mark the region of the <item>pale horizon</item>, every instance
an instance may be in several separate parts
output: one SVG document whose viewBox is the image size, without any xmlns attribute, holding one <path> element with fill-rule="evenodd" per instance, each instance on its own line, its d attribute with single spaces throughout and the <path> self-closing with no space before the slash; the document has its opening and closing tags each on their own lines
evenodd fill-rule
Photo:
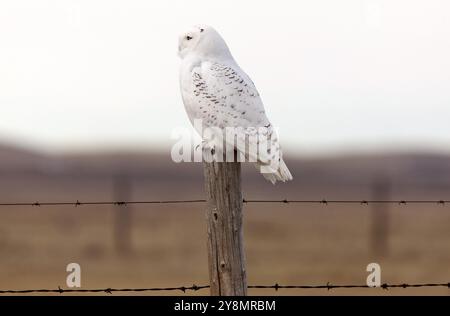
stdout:
<svg viewBox="0 0 450 316">
<path fill-rule="evenodd" d="M 232 2 L 222 4 L 205 1 L 90 1 L 22 1 L 0 3 L 0 143 L 13 144 L 46 152 L 63 152 L 103 150 L 165 151 L 175 142 L 170 136 L 175 127 L 190 127 L 179 93 L 178 78 L 177 36 L 189 25 L 203 23 L 212 25 L 222 34 L 239 64 L 253 79 L 262 97 L 270 120 L 279 130 L 282 147 L 288 152 L 300 155 L 333 155 L 345 152 L 418 151 L 450 153 L 450 24 L 450 3 L 443 1 L 334 1 L 326 0 L 312 2 L 280 1 L 275 7 L 270 1 L 250 1 L 234 6 Z"/>
</svg>

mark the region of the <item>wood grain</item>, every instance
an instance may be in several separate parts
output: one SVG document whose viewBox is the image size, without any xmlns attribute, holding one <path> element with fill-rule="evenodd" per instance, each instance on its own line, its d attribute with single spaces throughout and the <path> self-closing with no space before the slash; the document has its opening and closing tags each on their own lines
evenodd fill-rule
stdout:
<svg viewBox="0 0 450 316">
<path fill-rule="evenodd" d="M 241 167 L 239 162 L 213 162 L 211 163 L 204 163 L 204 171 L 207 202 L 207 217 L 208 253 L 210 284 L 211 286 L 210 291 L 211 295 L 220 296 L 242 296 L 247 294 L 246 268 L 243 241 L 243 228 L 242 224 L 243 218 L 242 210 L 243 206 L 243 202 L 241 188 Z"/>
</svg>

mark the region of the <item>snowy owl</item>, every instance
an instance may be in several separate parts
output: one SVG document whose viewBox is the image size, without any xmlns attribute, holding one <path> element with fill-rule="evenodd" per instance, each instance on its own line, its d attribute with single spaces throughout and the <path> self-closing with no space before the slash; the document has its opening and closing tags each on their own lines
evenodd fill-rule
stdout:
<svg viewBox="0 0 450 316">
<path fill-rule="evenodd" d="M 249 77 L 238 65 L 232 56 L 226 43 L 217 31 L 209 26 L 202 25 L 193 27 L 180 35 L 179 40 L 178 54 L 181 59 L 180 76 L 181 93 L 185 108 L 191 122 L 203 140 L 203 150 L 210 151 L 213 155 L 224 143 L 228 150 L 230 146 L 242 156 L 255 164 L 265 178 L 271 182 L 292 180 L 292 176 L 283 160 L 276 131 L 267 118 L 261 98 L 255 86 Z M 206 136 L 203 129 L 209 129 L 213 131 Z M 194 123 L 201 120 L 200 124 Z"/>
</svg>

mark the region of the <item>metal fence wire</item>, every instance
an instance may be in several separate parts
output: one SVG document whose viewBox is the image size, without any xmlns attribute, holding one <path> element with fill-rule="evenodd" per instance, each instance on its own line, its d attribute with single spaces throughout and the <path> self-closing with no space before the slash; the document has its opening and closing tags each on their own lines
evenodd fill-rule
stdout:
<svg viewBox="0 0 450 316">
<path fill-rule="evenodd" d="M 55 294 L 74 293 L 103 293 L 112 294 L 115 292 L 136 292 L 134 293 L 143 292 L 179 291 L 184 293 L 191 291 L 197 291 L 209 288 L 211 287 L 208 285 L 201 285 L 199 286 L 194 284 L 191 286 L 167 287 L 139 288 L 110 288 L 88 289 L 63 289 L 59 287 L 55 289 L 33 289 L 11 290 L 0 290 L 0 294 L 17 294 L 40 293 L 51 293 Z M 329 283 L 322 285 L 281 285 L 277 283 L 270 285 L 249 285 L 248 289 L 272 289 L 276 291 L 283 289 L 324 289 L 328 290 L 339 289 L 347 289 L 356 288 L 373 289 L 380 288 L 384 290 L 388 290 L 392 288 L 398 288 L 402 289 L 413 288 L 425 288 L 438 287 L 450 289 L 450 282 L 445 283 L 423 283 L 409 284 L 405 283 L 395 284 L 390 284 L 386 283 L 382 284 L 378 287 L 371 287 L 367 285 L 358 285 L 354 284 L 340 285 L 336 285 Z"/>
<path fill-rule="evenodd" d="M 29 206 L 39 207 L 40 206 L 72 206 L 76 207 L 80 206 L 99 205 L 111 205 L 120 206 L 144 204 L 175 204 L 198 203 L 203 203 L 207 201 L 204 199 L 189 199 L 187 200 L 156 200 L 134 201 L 83 201 L 77 200 L 72 202 L 68 201 L 64 202 L 57 201 L 13 202 L 0 203 L 0 207 Z M 450 204 L 450 200 L 329 200 L 325 199 L 317 200 L 298 200 L 292 199 L 270 200 L 248 199 L 242 199 L 243 204 L 250 203 L 276 203 L 289 204 L 289 203 L 296 204 L 318 204 L 322 205 L 337 204 L 357 204 L 362 206 L 372 204 L 394 204 L 398 205 L 421 204 L 431 204 L 445 206 Z"/>
<path fill-rule="evenodd" d="M 193 285 L 189 286 L 167 287 L 135 288 L 108 288 L 86 289 L 79 288 L 64 289 L 60 287 L 52 289 L 12 289 L 0 290 L 0 294 L 18 294 L 41 293 L 59 294 L 70 293 L 104 293 L 109 294 L 131 292 L 137 293 L 142 292 L 151 292 L 180 291 L 184 293 L 191 291 L 198 291 L 210 288 L 209 285 Z M 413 284 L 403 283 L 392 284 L 386 283 L 382 284 L 378 287 L 371 287 L 367 285 L 359 284 L 343 284 L 337 285 L 329 283 L 318 285 L 283 285 L 276 283 L 272 285 L 249 285 L 247 289 L 271 289 L 276 291 L 281 290 L 304 289 L 323 289 L 327 290 L 340 289 L 350 289 L 354 288 L 365 289 L 373 289 L 380 288 L 384 290 L 388 290 L 394 288 L 398 289 L 419 288 L 446 288 L 450 289 L 450 282 L 444 282 L 440 283 L 417 283 Z M 412 204 L 426 204 L 443 206 L 450 205 L 450 200 L 343 200 L 329 200 L 325 199 L 317 200 L 306 200 L 286 199 L 274 200 L 242 199 L 243 204 L 250 203 L 317 204 L 326 206 L 332 204 L 354 204 L 364 206 L 371 204 L 391 204 L 405 206 Z M 156 200 L 134 201 L 83 201 L 77 200 L 73 202 L 47 201 L 39 202 L 12 202 L 0 203 L 0 207 L 8 207 L 27 206 L 31 207 L 52 206 L 72 206 L 76 207 L 83 206 L 108 205 L 117 206 L 122 206 L 138 204 L 172 204 L 203 203 L 207 201 L 204 199 L 190 199 L 186 200 Z"/>
</svg>

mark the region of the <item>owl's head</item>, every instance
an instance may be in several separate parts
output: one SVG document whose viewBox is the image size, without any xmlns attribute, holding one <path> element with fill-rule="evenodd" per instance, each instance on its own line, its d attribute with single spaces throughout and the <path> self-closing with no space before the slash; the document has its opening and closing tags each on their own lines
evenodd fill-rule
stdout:
<svg viewBox="0 0 450 316">
<path fill-rule="evenodd" d="M 183 58 L 191 54 L 197 55 L 200 57 L 231 57 L 228 47 L 222 37 L 215 29 L 210 26 L 204 25 L 197 25 L 192 27 L 184 32 L 179 36 L 178 51 L 180 58 Z"/>
</svg>

